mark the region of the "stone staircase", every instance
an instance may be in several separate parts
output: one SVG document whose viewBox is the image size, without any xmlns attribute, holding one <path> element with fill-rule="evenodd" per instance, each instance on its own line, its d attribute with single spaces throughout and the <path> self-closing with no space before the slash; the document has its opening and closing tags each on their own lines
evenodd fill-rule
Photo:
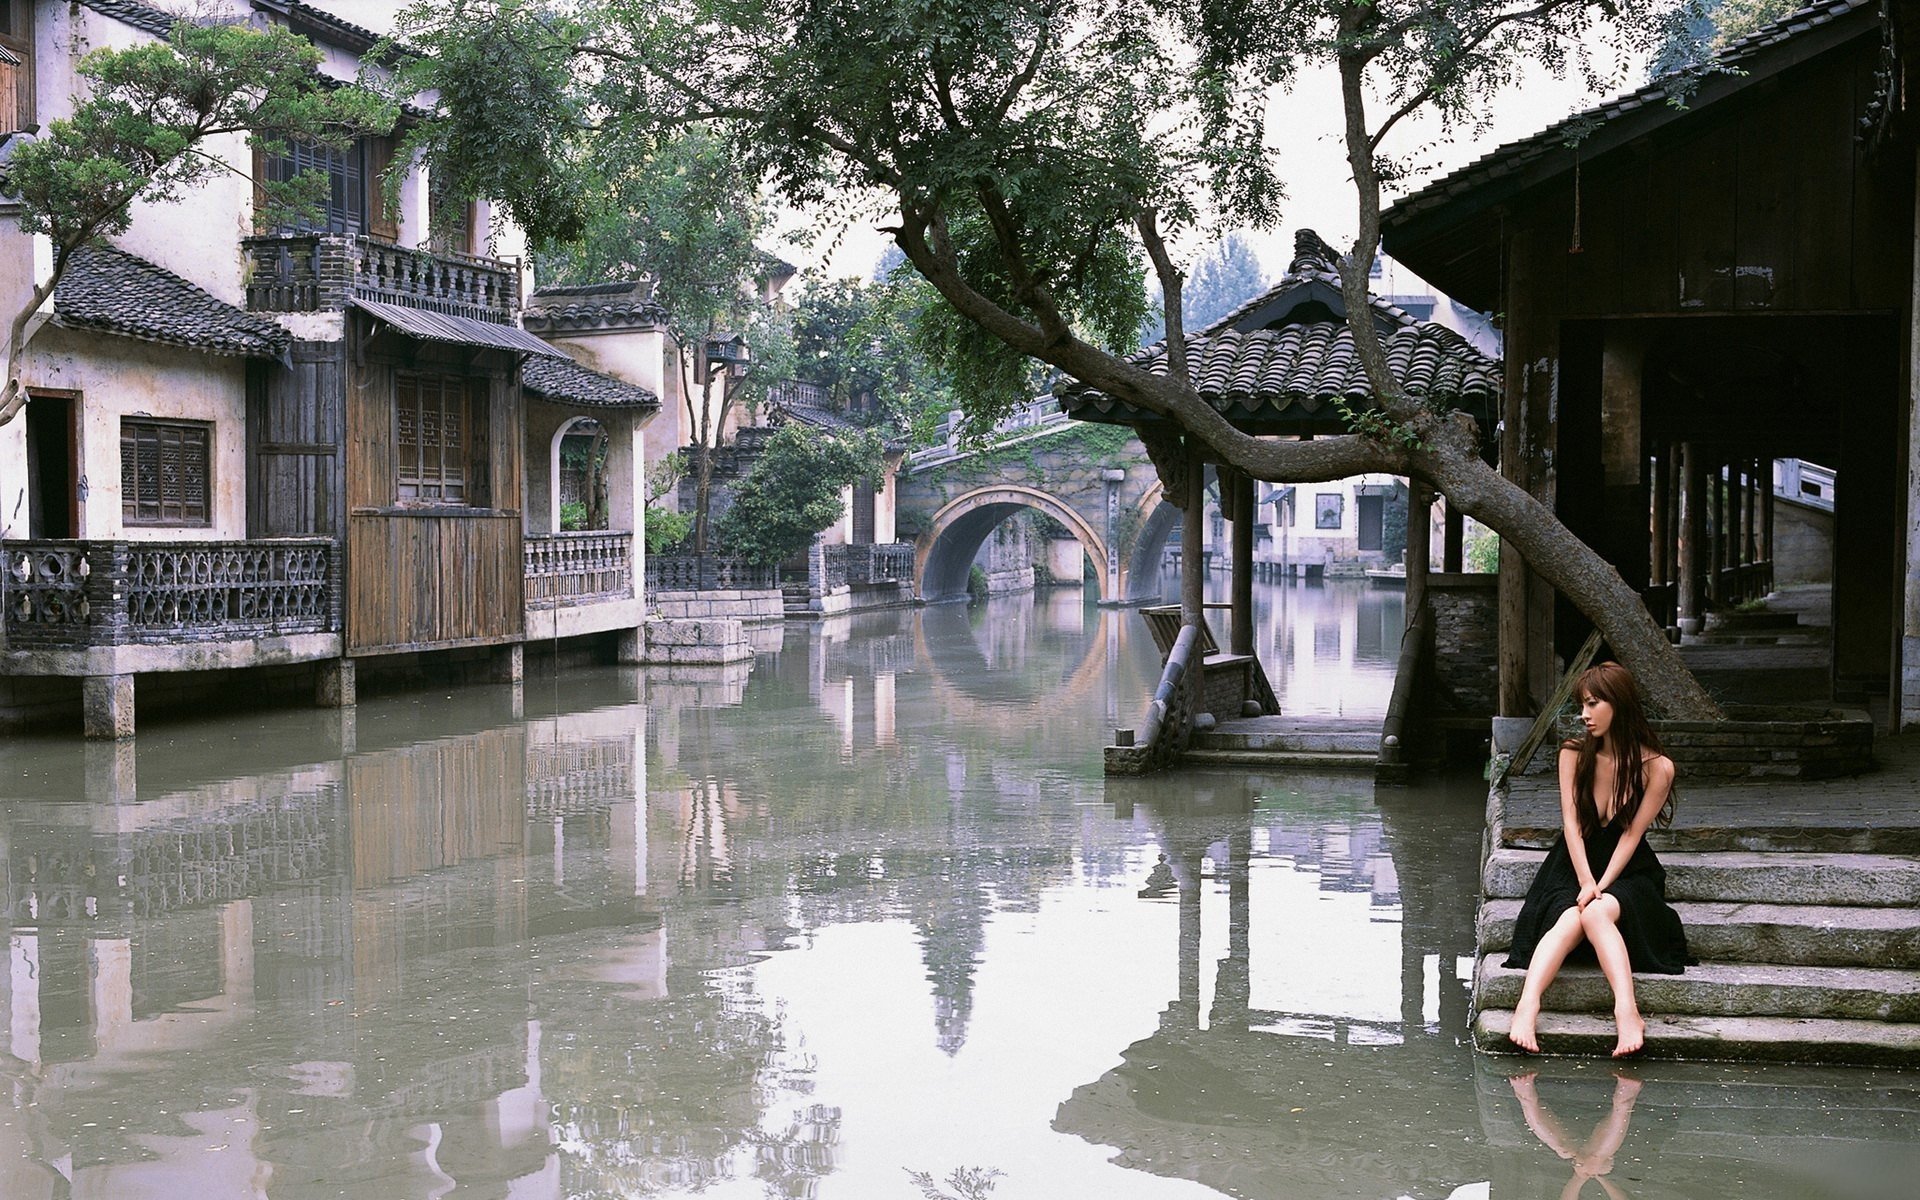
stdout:
<svg viewBox="0 0 1920 1200">
<path fill-rule="evenodd" d="M 1181 761 L 1188 765 L 1372 770 L 1379 759 L 1381 720 L 1338 717 L 1294 716 L 1262 716 L 1221 721 L 1213 730 L 1196 731 Z"/>
<path fill-rule="evenodd" d="M 1647 1055 L 1674 1058 L 1798 1061 L 1920 1066 L 1920 860 L 1909 829 L 1879 829 L 1864 823 L 1859 826 L 1658 829 L 1648 837 L 1667 870 L 1667 890 L 1700 963 L 1679 976 L 1636 975 L 1636 991 L 1648 1024 Z M 1483 1050 L 1512 1050 L 1506 1036 L 1525 973 L 1502 967 L 1524 894 L 1543 857 L 1548 831 L 1500 824 L 1483 869 L 1483 902 L 1478 917 L 1474 1036 Z M 1544 1052 L 1607 1055 L 1614 1043 L 1611 994 L 1596 966 L 1568 966 L 1548 990 L 1538 1028 Z"/>
</svg>

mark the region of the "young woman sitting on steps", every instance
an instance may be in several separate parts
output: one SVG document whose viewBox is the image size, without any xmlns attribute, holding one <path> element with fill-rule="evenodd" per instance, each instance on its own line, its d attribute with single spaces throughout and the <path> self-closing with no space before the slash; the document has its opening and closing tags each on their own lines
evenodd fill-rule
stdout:
<svg viewBox="0 0 1920 1200">
<path fill-rule="evenodd" d="M 1546 857 L 1522 905 L 1506 966 L 1527 971 L 1508 1037 L 1527 1052 L 1539 1052 L 1537 1022 L 1543 994 L 1569 956 L 1596 958 L 1613 994 L 1618 1037 L 1614 1057 L 1638 1054 L 1645 1042 L 1645 1025 L 1634 995 L 1633 972 L 1680 974 L 1691 960 L 1679 918 L 1666 901 L 1663 868 L 1644 838 L 1650 826 L 1671 822 L 1675 769 L 1648 724 L 1633 675 L 1617 663 L 1602 663 L 1581 674 L 1574 693 L 1587 734 L 1563 744 L 1558 762 L 1563 832 Z"/>
</svg>

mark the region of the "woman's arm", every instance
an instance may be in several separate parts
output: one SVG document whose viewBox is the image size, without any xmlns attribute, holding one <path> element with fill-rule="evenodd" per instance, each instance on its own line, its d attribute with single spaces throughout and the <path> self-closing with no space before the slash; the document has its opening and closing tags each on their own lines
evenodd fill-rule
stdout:
<svg viewBox="0 0 1920 1200">
<path fill-rule="evenodd" d="M 1575 799 L 1575 777 L 1579 752 L 1570 746 L 1562 746 L 1558 763 L 1563 834 L 1577 880 L 1582 884 L 1581 908 L 1590 897 L 1585 894 L 1590 890 L 1597 893 L 1598 889 L 1587 860 Z"/>
<path fill-rule="evenodd" d="M 1674 763 L 1663 755 L 1646 764 L 1646 790 L 1627 830 L 1622 836 L 1597 886 L 1602 892 L 1618 878 L 1648 829 L 1664 806 L 1675 777 Z"/>
</svg>

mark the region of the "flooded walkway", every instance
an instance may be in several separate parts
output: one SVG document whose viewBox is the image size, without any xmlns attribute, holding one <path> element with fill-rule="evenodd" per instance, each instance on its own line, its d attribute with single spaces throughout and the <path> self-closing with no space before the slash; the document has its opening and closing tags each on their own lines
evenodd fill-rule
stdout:
<svg viewBox="0 0 1920 1200">
<path fill-rule="evenodd" d="M 17 738 L 0 746 L 7 958 L 0 986 L 0 1197 L 147 1198 L 767 1196 L 917 1200 L 916 1171 L 957 1197 L 1533 1197 L 1558 1194 L 1583 1172 L 1632 1197 L 1891 1197 L 1920 1171 L 1920 1078 L 1893 1073 L 1720 1066 L 1542 1064 L 1539 1079 L 1509 1080 L 1529 1063 L 1475 1061 L 1466 1039 L 1484 786 L 1478 778 L 1378 794 L 1364 777 L 1188 772 L 1132 781 L 1101 778 L 1102 735 L 1130 715 L 1159 667 L 1138 619 L 1060 594 L 795 627 L 769 638 L 750 675 L 531 669 L 524 685 L 368 698 L 350 713 L 282 712 L 146 728 L 131 747 Z M 1334 586 L 1263 591 L 1260 646 L 1290 707 L 1364 718 L 1384 709 L 1401 618 L 1381 594 Z"/>
</svg>

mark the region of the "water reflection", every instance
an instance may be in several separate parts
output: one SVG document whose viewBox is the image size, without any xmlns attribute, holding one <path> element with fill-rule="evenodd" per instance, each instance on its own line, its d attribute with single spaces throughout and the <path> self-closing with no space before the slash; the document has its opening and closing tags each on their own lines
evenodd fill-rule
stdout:
<svg viewBox="0 0 1920 1200">
<path fill-rule="evenodd" d="M 1136 616 L 1049 597 L 1045 604 L 882 614 L 789 629 L 745 672 L 568 671 L 508 687 L 369 700 L 352 714 L 284 713 L 145 729 L 136 747 L 22 740 L 0 746 L 7 959 L 0 984 L 0 1196 L 13 1197 L 582 1197 L 651 1195 L 913 1197 L 909 1172 L 999 1171 L 1001 1196 L 1538 1196 L 1564 1187 L 1568 1169 L 1533 1136 L 1506 1077 L 1476 1067 L 1464 1043 L 1480 783 L 1380 794 L 1355 777 L 1186 775 L 1109 783 L 1098 774 L 1102 733 L 1134 713 L 1158 667 Z M 1910 1077 L 1750 1070 L 1738 1077 L 1651 1068 L 1607 1180 L 1633 1195 L 1765 1194 L 1852 1195 L 1840 1182 L 1911 1179 L 1916 1095 Z M 1273 644 L 1331 622 L 1356 667 L 1343 705 L 1364 702 L 1369 620 L 1398 619 L 1356 590 L 1271 590 L 1261 608 Z M 1568 1131 L 1594 1124 L 1592 1087 L 1543 1072 L 1537 1095 Z M 1847 1164 L 1802 1177 L 1844 1127 Z M 1285 681 L 1304 704 L 1317 686 L 1304 676 Z M 1163 860 L 1170 886 L 1140 894 Z"/>
</svg>

